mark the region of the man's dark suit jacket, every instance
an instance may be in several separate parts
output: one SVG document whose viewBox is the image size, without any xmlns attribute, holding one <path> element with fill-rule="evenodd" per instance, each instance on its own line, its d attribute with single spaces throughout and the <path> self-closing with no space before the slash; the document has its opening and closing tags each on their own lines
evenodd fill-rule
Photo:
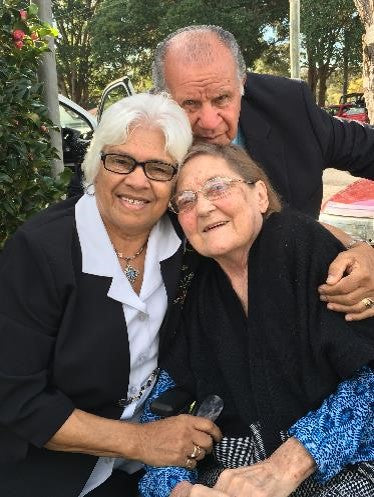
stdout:
<svg viewBox="0 0 374 497">
<path fill-rule="evenodd" d="M 5 247 L 0 263 L 0 495 L 6 497 L 73 497 L 79 495 L 97 459 L 93 456 L 49 451 L 41 448 L 61 426 L 75 408 L 109 418 L 119 419 L 123 409 L 117 401 L 127 395 L 129 373 L 129 348 L 122 304 L 106 296 L 112 279 L 81 273 L 81 252 L 74 218 L 75 197 L 52 207 L 33 218 L 21 227 Z M 182 246 L 177 253 L 160 264 L 169 304 L 174 302 L 178 288 L 178 276 L 181 266 Z M 179 314 L 176 305 L 169 305 L 170 310 L 165 317 L 163 329 L 174 329 L 173 321 Z M 160 332 L 160 351 L 167 349 L 167 335 Z"/>
<path fill-rule="evenodd" d="M 350 172 L 354 175 L 374 180 L 374 129 L 355 122 L 336 119 L 317 106 L 307 85 L 301 81 L 253 73 L 248 73 L 241 109 L 240 125 L 245 138 L 247 151 L 264 168 L 276 190 L 289 205 L 317 219 L 322 199 L 322 173 L 325 168 L 332 167 Z"/>
</svg>

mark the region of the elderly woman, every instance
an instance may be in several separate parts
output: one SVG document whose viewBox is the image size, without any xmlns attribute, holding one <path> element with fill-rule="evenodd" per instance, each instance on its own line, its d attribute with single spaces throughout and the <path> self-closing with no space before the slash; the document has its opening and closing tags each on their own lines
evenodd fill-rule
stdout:
<svg viewBox="0 0 374 497">
<path fill-rule="evenodd" d="M 350 462 L 374 459 L 374 443 L 372 431 L 374 374 L 367 365 L 374 359 L 373 319 L 349 324 L 340 314 L 329 311 L 319 299 L 317 289 L 331 261 L 341 249 L 340 243 L 314 220 L 282 207 L 262 170 L 240 148 L 200 144 L 192 147 L 181 170 L 171 205 L 192 247 L 203 256 L 188 291 L 184 306 L 184 320 L 169 358 L 164 365 L 174 381 L 193 393 L 199 403 L 211 394 L 218 394 L 224 401 L 224 409 L 217 422 L 225 437 L 215 447 L 216 468 L 209 469 L 204 461 L 200 466 L 200 480 L 214 485 L 215 490 L 177 485 L 171 495 L 214 496 L 228 495 L 238 497 L 285 497 L 291 494 L 298 497 L 374 496 L 373 466 L 363 463 L 348 467 L 324 484 L 309 476 L 316 470 L 315 461 L 289 429 L 298 418 L 307 448 L 331 443 L 325 467 L 339 461 L 341 439 L 353 447 Z M 335 438 L 319 439 L 318 429 L 311 430 L 311 417 L 324 399 L 335 392 L 320 408 L 319 419 L 322 427 L 334 426 Z M 354 426 L 364 418 L 367 424 L 366 440 L 353 437 Z M 143 495 L 156 495 L 146 476 L 142 481 Z M 354 392 L 357 405 L 352 406 L 349 391 L 353 384 L 361 390 Z M 197 449 L 190 458 L 201 452 Z"/>
<path fill-rule="evenodd" d="M 168 305 L 175 297 L 177 276 L 182 252 L 181 241 L 166 212 L 177 169 L 191 143 L 190 125 L 182 110 L 168 97 L 143 94 L 125 99 L 111 107 L 102 118 L 84 162 L 84 171 L 87 184 L 86 194 L 51 207 L 24 224 L 7 244 L 2 255 L 0 270 L 0 495 L 5 496 L 71 497 L 135 495 L 140 462 L 160 465 L 173 464 L 183 465 L 196 444 L 209 451 L 213 439 L 219 440 L 219 429 L 210 421 L 188 416 L 142 425 L 137 423 L 142 405 L 156 379 L 159 349 L 164 349 L 169 337 L 158 333 Z M 172 326 L 172 316 L 166 316 Z"/>
</svg>

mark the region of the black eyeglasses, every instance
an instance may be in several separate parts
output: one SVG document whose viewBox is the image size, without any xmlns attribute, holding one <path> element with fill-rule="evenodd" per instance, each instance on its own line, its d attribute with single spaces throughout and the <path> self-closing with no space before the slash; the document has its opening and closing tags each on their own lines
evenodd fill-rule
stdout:
<svg viewBox="0 0 374 497">
<path fill-rule="evenodd" d="M 131 156 L 126 154 L 101 153 L 101 159 L 106 170 L 118 174 L 130 174 L 138 165 L 142 168 L 145 175 L 148 179 L 156 181 L 169 181 L 174 177 L 177 172 L 177 166 L 166 162 L 155 160 L 149 160 L 141 162 L 138 161 Z"/>
<path fill-rule="evenodd" d="M 196 205 L 198 197 L 198 193 L 200 193 L 208 200 L 213 203 L 231 194 L 233 186 L 238 183 L 242 183 L 250 185 L 254 184 L 257 181 L 247 181 L 243 179 L 224 177 L 215 177 L 206 181 L 202 188 L 196 191 L 182 191 L 173 196 L 170 201 L 169 204 L 170 209 L 177 214 L 184 213 L 191 211 Z"/>
</svg>

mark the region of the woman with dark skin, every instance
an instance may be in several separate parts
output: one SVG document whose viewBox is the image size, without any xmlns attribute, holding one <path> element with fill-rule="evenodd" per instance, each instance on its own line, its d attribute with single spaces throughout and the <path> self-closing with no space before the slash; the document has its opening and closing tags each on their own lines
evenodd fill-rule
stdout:
<svg viewBox="0 0 374 497">
<path fill-rule="evenodd" d="M 169 97 L 143 94 L 127 98 L 112 106 L 103 116 L 83 165 L 86 183 L 86 194 L 52 206 L 24 224 L 5 247 L 0 263 L 0 496 L 72 497 L 136 495 L 139 472 L 143 463 L 166 465 L 183 464 L 196 443 L 209 452 L 213 441 L 221 437 L 218 429 L 211 421 L 184 416 L 144 425 L 138 423 L 139 414 L 157 376 L 158 356 L 167 337 L 158 333 L 169 302 L 174 298 L 175 284 L 182 255 L 182 242 L 166 212 L 177 169 L 192 141 L 189 123 L 182 110 Z"/>
</svg>

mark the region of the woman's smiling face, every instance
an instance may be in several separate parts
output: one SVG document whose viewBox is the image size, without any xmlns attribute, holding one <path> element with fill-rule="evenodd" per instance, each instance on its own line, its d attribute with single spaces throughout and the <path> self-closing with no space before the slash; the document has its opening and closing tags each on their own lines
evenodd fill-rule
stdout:
<svg viewBox="0 0 374 497">
<path fill-rule="evenodd" d="M 229 194 L 213 201 L 206 199 L 201 192 L 198 193 L 196 205 L 191 209 L 178 215 L 179 222 L 192 246 L 202 255 L 214 258 L 219 262 L 223 259 L 232 260 L 246 256 L 251 246 L 261 229 L 263 221 L 263 215 L 266 211 L 268 206 L 268 198 L 265 184 L 261 180 L 251 185 L 241 182 L 233 182 Z M 193 157 L 185 163 L 178 178 L 176 193 L 184 191 L 197 191 L 204 187 L 205 183 L 209 180 L 216 177 L 226 177 L 243 180 L 239 175 L 232 170 L 224 159 L 206 154 L 202 154 Z"/>
<path fill-rule="evenodd" d="M 119 174 L 107 171 L 102 164 L 95 180 L 95 193 L 100 214 L 109 232 L 123 233 L 129 235 L 149 232 L 166 211 L 172 187 L 174 181 L 156 181 L 148 179 L 141 167 L 137 167 L 129 174 Z M 105 146 L 104 153 L 128 154 L 138 161 L 145 161 L 153 159 L 175 164 L 175 160 L 166 152 L 164 135 L 160 129 L 140 124 L 133 128 L 124 144 Z"/>
</svg>

